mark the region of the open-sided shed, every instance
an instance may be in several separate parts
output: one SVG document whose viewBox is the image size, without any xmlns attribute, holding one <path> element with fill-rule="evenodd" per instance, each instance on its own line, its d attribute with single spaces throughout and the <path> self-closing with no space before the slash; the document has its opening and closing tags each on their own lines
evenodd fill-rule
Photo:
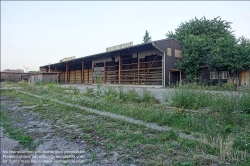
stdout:
<svg viewBox="0 0 250 166">
<path fill-rule="evenodd" d="M 177 60 L 181 60 L 182 52 L 182 45 L 175 39 L 162 39 L 164 40 L 153 41 L 148 43 L 125 47 L 118 47 L 114 46 L 114 49 L 109 49 L 105 52 L 88 56 L 48 65 L 42 66 L 40 67 L 40 71 L 45 73 L 50 72 L 59 72 L 58 83 L 74 83 L 93 84 L 97 83 L 97 78 L 101 78 L 102 84 L 129 84 L 138 85 L 142 84 L 147 85 L 157 85 L 164 86 L 178 82 L 185 77 L 178 69 L 176 65 Z M 170 73 L 172 77 L 168 77 Z"/>
</svg>

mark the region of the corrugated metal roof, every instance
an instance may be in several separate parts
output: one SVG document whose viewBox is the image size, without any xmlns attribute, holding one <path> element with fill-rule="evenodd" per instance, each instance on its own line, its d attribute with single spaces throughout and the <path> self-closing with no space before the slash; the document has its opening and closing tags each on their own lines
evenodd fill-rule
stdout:
<svg viewBox="0 0 250 166">
<path fill-rule="evenodd" d="M 117 52 L 124 50 L 130 49 L 143 46 L 146 45 L 153 44 L 155 42 L 167 40 L 175 40 L 179 43 L 180 43 L 179 41 L 173 38 L 166 38 L 168 39 L 164 39 L 153 41 L 146 43 L 139 44 L 135 45 L 125 48 L 114 50 L 112 51 L 99 53 L 91 55 L 78 58 L 74 59 L 69 61 L 56 63 L 52 64 L 51 63 L 50 66 L 57 65 L 64 63 L 70 62 L 73 61 L 77 61 L 83 59 L 85 59 L 93 57 L 101 56 L 102 55 L 106 55 Z M 46 66 L 39 66 L 42 67 L 48 67 L 49 65 L 45 65 Z"/>
</svg>

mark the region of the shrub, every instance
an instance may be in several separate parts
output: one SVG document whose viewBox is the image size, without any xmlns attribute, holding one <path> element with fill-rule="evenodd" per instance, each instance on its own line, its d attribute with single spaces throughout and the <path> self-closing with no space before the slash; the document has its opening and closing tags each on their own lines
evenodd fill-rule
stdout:
<svg viewBox="0 0 250 166">
<path fill-rule="evenodd" d="M 175 88 L 171 95 L 172 103 L 173 106 L 181 108 L 181 107 L 185 108 L 194 109 L 198 109 L 202 107 L 207 107 L 211 101 L 212 95 L 211 93 L 205 92 L 206 91 L 202 89 L 200 90 L 196 90 L 197 85 L 193 85 L 189 84 L 191 85 L 182 85 L 178 87 Z"/>
</svg>

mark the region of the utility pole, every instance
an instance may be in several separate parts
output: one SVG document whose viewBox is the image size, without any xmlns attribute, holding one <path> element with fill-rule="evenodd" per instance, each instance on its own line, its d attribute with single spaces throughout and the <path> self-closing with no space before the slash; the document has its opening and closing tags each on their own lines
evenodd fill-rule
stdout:
<svg viewBox="0 0 250 166">
<path fill-rule="evenodd" d="M 28 69 L 30 69 L 23 66 L 26 70 L 26 73 Z"/>
</svg>

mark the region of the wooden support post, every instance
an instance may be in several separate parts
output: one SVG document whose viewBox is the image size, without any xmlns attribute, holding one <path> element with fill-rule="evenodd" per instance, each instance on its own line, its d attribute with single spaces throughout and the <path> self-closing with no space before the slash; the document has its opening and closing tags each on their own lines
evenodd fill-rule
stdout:
<svg viewBox="0 0 250 166">
<path fill-rule="evenodd" d="M 106 84 L 106 62 L 104 62 L 104 84 Z"/>
<path fill-rule="evenodd" d="M 81 79 L 81 83 L 84 83 L 84 63 L 82 61 L 82 66 Z"/>
<path fill-rule="evenodd" d="M 162 86 L 164 86 L 165 78 L 165 73 L 164 69 L 165 69 L 164 65 L 165 65 L 164 59 L 164 55 L 166 54 L 162 55 Z"/>
<path fill-rule="evenodd" d="M 57 67 L 55 67 L 54 71 L 55 69 L 55 73 L 57 71 Z"/>
<path fill-rule="evenodd" d="M 138 84 L 140 84 L 140 58 L 138 53 L 137 51 L 138 64 Z"/>
<path fill-rule="evenodd" d="M 60 84 L 60 71 L 58 71 L 58 81 Z"/>
<path fill-rule="evenodd" d="M 121 57 L 120 55 L 119 62 L 119 84 L 121 84 L 121 64 L 122 66 L 121 62 L 122 64 Z"/>
<path fill-rule="evenodd" d="M 66 81 L 66 70 L 64 73 L 64 84 Z"/>
<path fill-rule="evenodd" d="M 65 83 L 68 83 L 68 65 L 66 65 L 66 76 Z"/>
<path fill-rule="evenodd" d="M 68 83 L 72 83 L 70 81 L 70 67 L 69 69 L 69 78 Z"/>
<path fill-rule="evenodd" d="M 70 69 L 68 65 L 68 83 L 70 83 Z"/>
<path fill-rule="evenodd" d="M 88 67 L 88 84 L 89 82 L 89 65 Z"/>
<path fill-rule="evenodd" d="M 75 72 L 74 79 L 74 83 L 76 83 L 76 69 L 75 67 Z"/>
</svg>

